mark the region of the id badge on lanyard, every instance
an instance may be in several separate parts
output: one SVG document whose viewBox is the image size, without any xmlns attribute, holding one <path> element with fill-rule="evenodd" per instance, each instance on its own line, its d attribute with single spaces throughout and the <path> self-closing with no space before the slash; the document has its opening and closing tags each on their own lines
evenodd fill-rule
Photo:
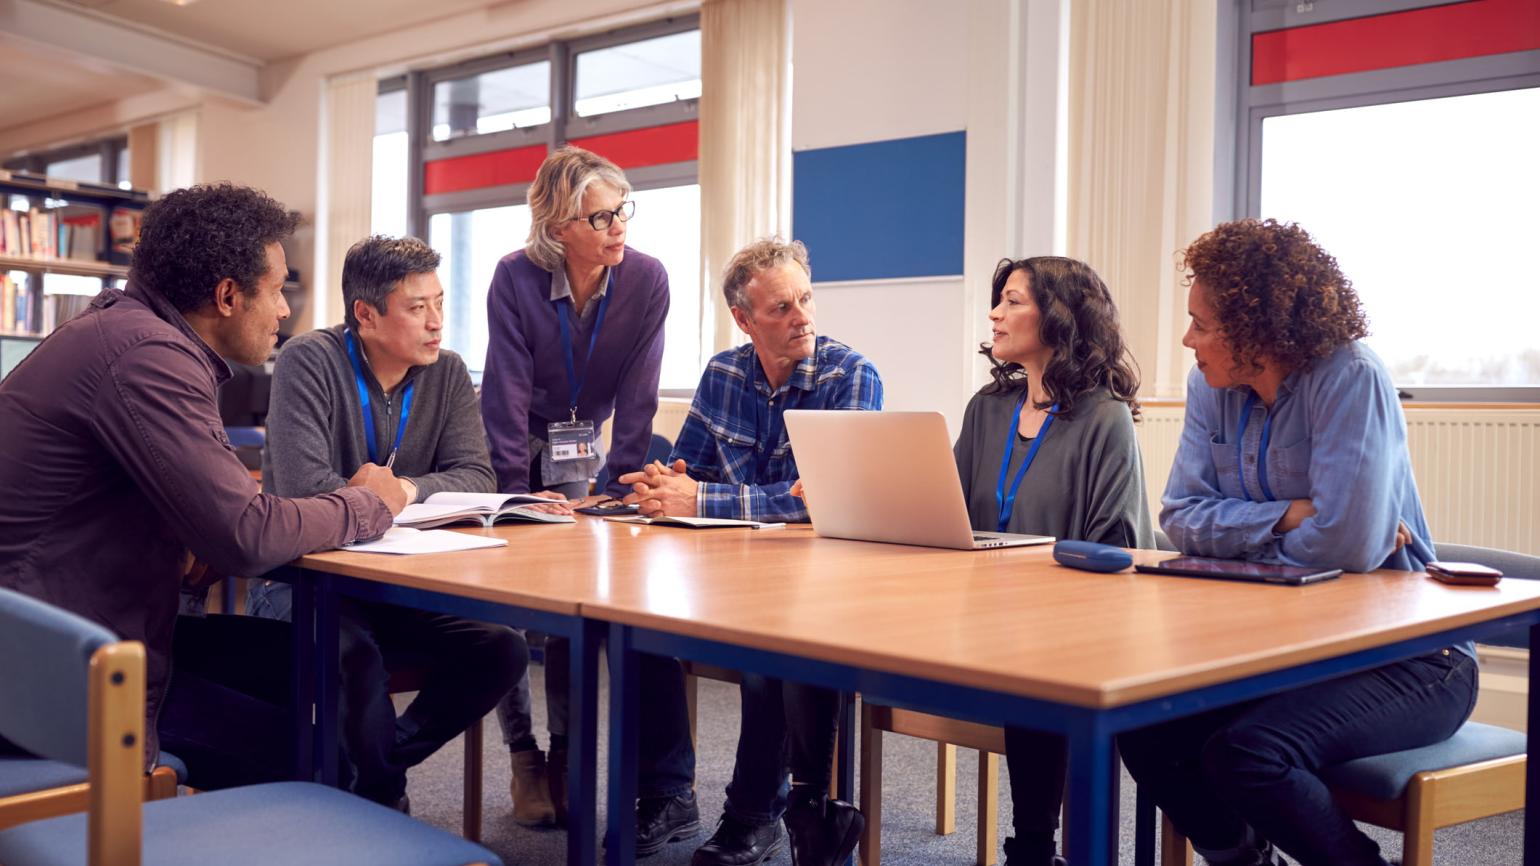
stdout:
<svg viewBox="0 0 1540 866">
<path fill-rule="evenodd" d="M 556 474 L 566 480 L 565 475 L 580 475 L 585 478 L 597 472 L 601 464 L 597 444 L 596 425 L 591 419 L 579 419 L 577 405 L 584 381 L 576 375 L 571 323 L 569 319 L 569 308 L 572 303 L 557 301 L 557 310 L 568 380 L 570 416 L 568 421 L 547 424 L 545 459 L 561 470 Z M 598 336 L 603 324 L 613 289 L 613 271 L 606 292 L 600 300 L 585 359 L 591 360 Z M 585 360 L 584 380 L 587 375 L 587 361 Z"/>
<path fill-rule="evenodd" d="M 574 420 L 566 422 L 558 422 L 547 425 L 547 445 L 551 460 L 558 463 L 586 459 L 595 455 L 595 424 L 588 420 Z"/>
</svg>

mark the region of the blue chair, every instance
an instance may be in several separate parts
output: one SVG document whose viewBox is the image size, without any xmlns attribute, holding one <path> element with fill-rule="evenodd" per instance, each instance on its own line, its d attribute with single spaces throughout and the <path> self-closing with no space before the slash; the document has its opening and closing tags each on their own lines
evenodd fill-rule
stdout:
<svg viewBox="0 0 1540 866">
<path fill-rule="evenodd" d="M 1358 759 L 1326 769 L 1323 775 L 1340 805 L 1356 820 L 1404 833 L 1402 866 L 1433 866 L 1433 834 L 1436 829 L 1524 809 L 1527 737 L 1523 732 L 1469 721 L 1448 740 L 1425 747 Z M 1509 579 L 1540 579 L 1540 557 L 1487 548 L 1439 543 L 1435 551 L 1440 560 L 1478 563 L 1501 570 Z M 1186 866 L 1191 853 L 1162 856 L 1162 866 Z"/>
<path fill-rule="evenodd" d="M 395 866 L 459 866 L 502 863 L 490 851 L 389 809 L 326 786 L 299 782 L 264 784 L 142 804 L 145 655 L 142 643 L 121 640 L 94 623 L 16 592 L 0 588 L 0 735 L 37 756 L 88 769 L 88 813 L 29 822 L 0 832 L 0 861 L 10 866 L 51 866 L 57 864 L 120 866 L 220 863 L 328 864 L 358 862 Z"/>
<path fill-rule="evenodd" d="M 25 755 L 0 755 L 0 830 L 30 821 L 84 811 L 88 806 L 89 783 L 86 770 L 71 764 Z M 163 751 L 157 768 L 144 776 L 143 799 L 152 801 L 176 796 L 178 785 L 186 780 L 186 769 L 179 759 Z"/>
</svg>

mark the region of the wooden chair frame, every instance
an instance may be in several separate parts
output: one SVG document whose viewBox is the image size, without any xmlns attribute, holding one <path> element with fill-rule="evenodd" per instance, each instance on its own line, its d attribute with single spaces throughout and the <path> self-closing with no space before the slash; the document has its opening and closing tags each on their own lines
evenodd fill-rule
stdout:
<svg viewBox="0 0 1540 866">
<path fill-rule="evenodd" d="M 85 811 L 88 807 L 90 784 L 84 782 L 75 784 L 22 793 L 0 799 L 0 830 L 32 821 Z M 145 802 L 176 797 L 178 786 L 176 773 L 171 767 L 161 766 L 143 776 L 143 798 Z"/>
<path fill-rule="evenodd" d="M 1515 755 L 1446 769 L 1421 772 L 1412 777 L 1401 797 L 1393 800 L 1381 800 L 1338 789 L 1333 789 L 1333 796 L 1353 819 L 1404 833 L 1402 866 L 1433 866 L 1433 834 L 1436 829 L 1524 809 L 1527 756 Z M 1162 866 L 1191 866 L 1192 850 L 1185 838 L 1167 823 L 1163 824 L 1163 836 L 1172 843 L 1162 846 Z"/>
<path fill-rule="evenodd" d="M 860 866 L 879 866 L 881 853 L 882 733 L 889 732 L 935 741 L 937 745 L 937 776 L 936 835 L 949 835 L 956 830 L 956 750 L 959 745 L 979 751 L 978 799 L 979 812 L 975 863 L 979 866 L 993 866 L 997 861 L 1000 756 L 1005 753 L 1004 728 L 863 702 L 861 713 L 861 808 L 867 819 L 860 846 Z"/>
</svg>

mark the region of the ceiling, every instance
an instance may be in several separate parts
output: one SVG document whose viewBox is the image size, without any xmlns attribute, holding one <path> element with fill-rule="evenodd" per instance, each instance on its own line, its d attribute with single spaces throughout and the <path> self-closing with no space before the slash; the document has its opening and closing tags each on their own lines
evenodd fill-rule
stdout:
<svg viewBox="0 0 1540 866">
<path fill-rule="evenodd" d="M 0 89 L 0 114 L 5 126 L 19 126 L 56 115 L 64 114 L 162 88 L 162 82 L 147 76 L 123 72 L 102 64 L 83 59 L 77 55 L 24 42 L 0 34 L 0 80 L 5 83 Z"/>
<path fill-rule="evenodd" d="M 70 3 L 260 61 L 279 60 L 493 5 L 496 0 L 322 0 L 196 0 L 180 7 L 169 0 L 65 0 Z"/>
</svg>

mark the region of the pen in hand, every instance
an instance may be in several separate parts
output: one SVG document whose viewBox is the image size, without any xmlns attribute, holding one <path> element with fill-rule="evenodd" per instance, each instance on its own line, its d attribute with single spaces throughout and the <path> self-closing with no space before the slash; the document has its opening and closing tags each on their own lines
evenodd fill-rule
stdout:
<svg viewBox="0 0 1540 866">
<path fill-rule="evenodd" d="M 384 468 L 388 469 L 392 469 L 394 461 L 397 455 L 397 450 L 393 449 L 388 456 L 386 463 L 384 464 Z"/>
</svg>

